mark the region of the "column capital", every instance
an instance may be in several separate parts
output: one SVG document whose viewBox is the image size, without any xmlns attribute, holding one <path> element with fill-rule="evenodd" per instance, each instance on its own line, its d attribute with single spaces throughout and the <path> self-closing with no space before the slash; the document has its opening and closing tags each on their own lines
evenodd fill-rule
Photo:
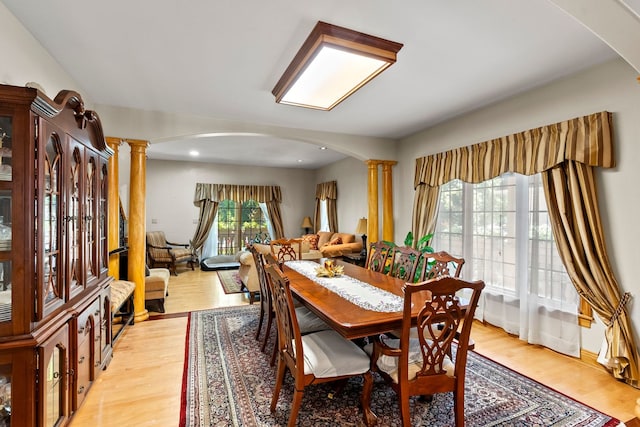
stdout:
<svg viewBox="0 0 640 427">
<path fill-rule="evenodd" d="M 131 153 L 146 153 L 146 149 L 147 149 L 149 145 L 149 141 L 146 140 L 128 139 L 123 140 L 129 145 L 131 149 Z"/>
<path fill-rule="evenodd" d="M 390 160 L 386 160 L 384 161 L 380 161 L 380 163 L 383 167 L 383 169 L 387 169 L 390 168 L 398 163 L 397 161 Z"/>
<path fill-rule="evenodd" d="M 109 147 L 114 150 L 115 153 L 117 153 L 120 145 L 122 144 L 123 140 L 120 138 L 107 136 L 105 139 L 106 142 Z"/>
</svg>

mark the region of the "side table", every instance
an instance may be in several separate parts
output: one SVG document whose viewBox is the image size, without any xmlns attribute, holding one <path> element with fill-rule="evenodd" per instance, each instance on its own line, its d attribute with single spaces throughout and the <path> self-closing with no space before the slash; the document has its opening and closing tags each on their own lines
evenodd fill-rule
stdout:
<svg viewBox="0 0 640 427">
<path fill-rule="evenodd" d="M 363 267 L 365 266 L 366 261 L 366 257 L 362 255 L 359 253 L 353 253 L 349 254 L 346 254 L 341 257 L 343 261 Z"/>
</svg>

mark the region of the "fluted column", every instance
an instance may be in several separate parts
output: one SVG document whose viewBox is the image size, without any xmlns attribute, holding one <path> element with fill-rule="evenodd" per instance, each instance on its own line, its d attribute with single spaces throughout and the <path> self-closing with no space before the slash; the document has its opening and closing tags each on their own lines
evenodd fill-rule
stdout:
<svg viewBox="0 0 640 427">
<path fill-rule="evenodd" d="M 108 146 L 113 150 L 114 154 L 108 159 L 108 251 L 111 251 L 119 247 L 119 181 L 118 177 L 119 169 L 119 147 L 122 141 L 120 138 L 106 137 L 105 139 Z M 109 256 L 109 263 L 108 272 L 110 276 L 119 279 L 119 254 Z"/>
<path fill-rule="evenodd" d="M 392 167 L 398 162 L 394 161 L 382 161 L 383 181 L 383 224 L 382 239 L 386 241 L 394 241 L 394 229 L 393 206 L 393 184 Z"/>
<path fill-rule="evenodd" d="M 379 226 L 378 215 L 378 161 L 374 160 L 367 160 L 366 162 L 368 166 L 368 214 L 367 229 L 368 241 L 372 243 L 378 241 L 378 230 Z"/>
<path fill-rule="evenodd" d="M 129 229 L 128 280 L 134 282 L 136 286 L 134 294 L 135 322 L 148 319 L 149 315 L 145 307 L 145 270 L 146 208 L 145 204 L 146 190 L 146 150 L 149 141 L 126 139 L 131 149 L 130 189 L 129 208 Z"/>
</svg>

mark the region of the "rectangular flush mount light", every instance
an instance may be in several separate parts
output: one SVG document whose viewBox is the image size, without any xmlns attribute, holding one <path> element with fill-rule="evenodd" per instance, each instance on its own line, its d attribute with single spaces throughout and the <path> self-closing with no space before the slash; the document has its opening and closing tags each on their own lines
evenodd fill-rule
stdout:
<svg viewBox="0 0 640 427">
<path fill-rule="evenodd" d="M 396 62 L 396 54 L 404 45 L 319 21 L 316 25 L 272 91 L 277 103 L 281 103 L 322 110 L 330 110 L 391 65 Z"/>
</svg>

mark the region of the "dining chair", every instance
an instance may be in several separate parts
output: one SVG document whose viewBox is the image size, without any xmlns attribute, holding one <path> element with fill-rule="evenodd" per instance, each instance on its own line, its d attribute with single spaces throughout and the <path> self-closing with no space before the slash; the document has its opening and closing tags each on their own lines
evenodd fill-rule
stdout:
<svg viewBox="0 0 640 427">
<path fill-rule="evenodd" d="M 398 278 L 407 282 L 415 282 L 416 280 L 415 274 L 419 264 L 422 253 L 416 249 L 404 246 L 403 247 L 397 246 L 393 248 L 390 256 L 391 258 L 391 267 L 388 273 L 391 276 Z"/>
<path fill-rule="evenodd" d="M 391 386 L 398 396 L 403 427 L 411 425 L 409 397 L 415 395 L 421 396 L 444 392 L 453 392 L 455 425 L 464 426 L 464 390 L 468 345 L 474 314 L 481 292 L 485 285 L 482 281 L 471 282 L 448 276 L 442 276 L 437 278 L 415 284 L 407 283 L 403 286 L 404 296 L 403 319 L 400 339 L 389 339 L 379 338 L 374 342 L 371 361 L 372 369 L 378 372 Z M 455 294 L 459 292 L 471 292 L 469 303 L 462 303 Z M 413 307 L 420 307 L 417 318 L 412 318 Z M 411 329 L 418 330 L 417 338 L 411 338 Z M 453 342 L 457 342 L 453 358 L 451 358 Z"/>
<path fill-rule="evenodd" d="M 424 253 L 421 265 L 419 266 L 420 270 L 418 282 L 433 278 L 448 275 L 455 277 L 459 277 L 461 273 L 461 269 L 465 262 L 465 258 L 457 258 L 445 251 L 441 251 L 433 253 Z"/>
<path fill-rule="evenodd" d="M 260 309 L 258 326 L 256 332 L 255 339 L 259 341 L 260 333 L 262 328 L 263 320 L 266 317 L 265 335 L 264 336 L 261 349 L 264 352 L 269 335 L 274 317 L 274 313 L 272 307 L 272 298 L 268 283 L 264 266 L 265 261 L 262 255 L 252 244 L 247 247 L 253 256 L 260 288 Z"/>
<path fill-rule="evenodd" d="M 365 267 L 370 270 L 382 273 L 385 273 L 385 268 L 387 265 L 387 261 L 391 253 L 394 246 L 392 243 L 384 241 L 378 241 L 370 243 L 369 251 Z"/>
<path fill-rule="evenodd" d="M 283 239 L 272 240 L 270 243 L 271 252 L 279 264 L 283 263 L 290 260 L 296 260 L 301 259 L 302 251 L 302 239 Z"/>
<path fill-rule="evenodd" d="M 305 334 L 330 329 L 330 326 L 309 309 L 294 301 L 294 306 L 301 334 Z M 264 262 L 262 266 L 267 290 L 269 295 L 270 319 L 275 318 L 275 314 L 273 302 L 273 292 L 270 278 L 266 273 L 265 266 L 270 265 L 282 272 L 281 266 L 270 252 L 262 256 Z M 275 363 L 278 345 L 277 341 L 274 345 L 270 363 L 272 367 Z M 267 331 L 261 349 L 264 353 L 269 334 L 271 322 L 269 321 L 267 325 Z"/>
<path fill-rule="evenodd" d="M 287 368 L 294 379 L 294 390 L 288 426 L 295 426 L 306 387 L 315 384 L 341 380 L 356 376 L 362 376 L 364 380 L 361 402 L 365 424 L 369 426 L 375 424 L 375 417 L 370 408 L 370 398 L 373 384 L 369 357 L 354 343 L 344 338 L 332 329 L 302 335 L 299 327 L 288 278 L 273 265 L 269 264 L 266 269 L 272 288 L 278 335 L 278 363 L 275 387 L 270 407 L 271 413 L 275 412 Z"/>
</svg>

